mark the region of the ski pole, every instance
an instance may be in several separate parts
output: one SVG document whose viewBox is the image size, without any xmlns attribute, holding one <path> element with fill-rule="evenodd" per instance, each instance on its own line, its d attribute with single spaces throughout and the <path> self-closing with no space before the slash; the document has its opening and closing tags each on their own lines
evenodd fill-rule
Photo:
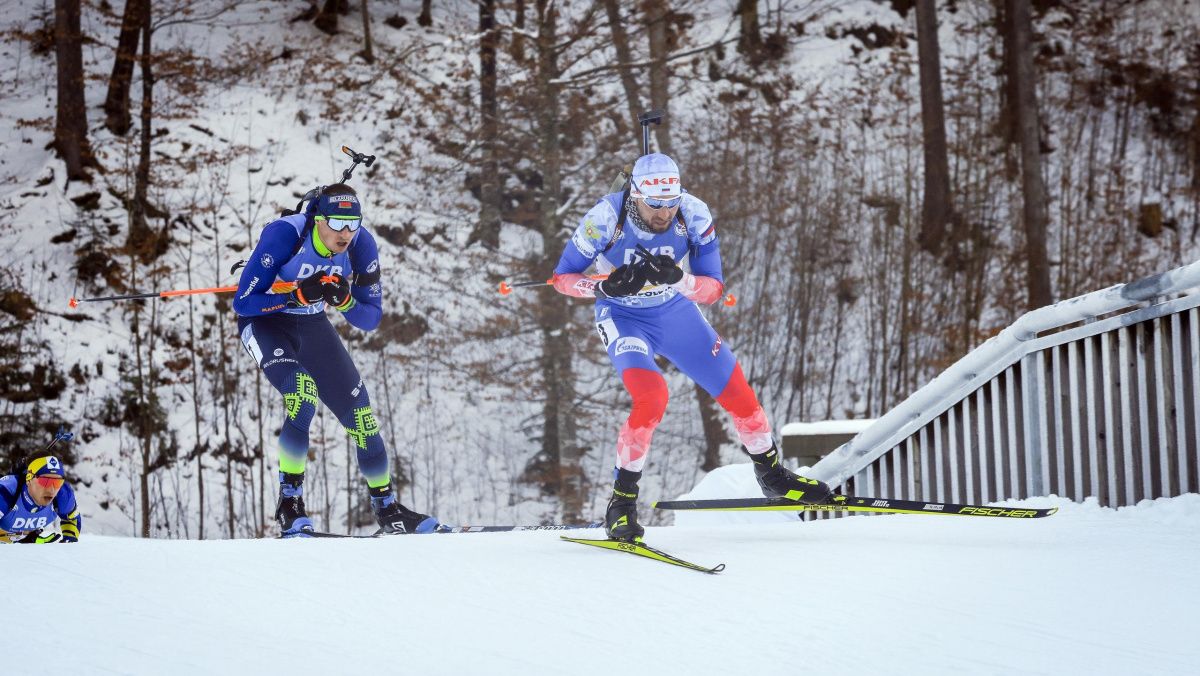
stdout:
<svg viewBox="0 0 1200 676">
<path fill-rule="evenodd" d="M 198 289 L 185 289 L 135 294 L 119 295 L 85 298 L 79 299 L 72 296 L 69 300 L 69 306 L 74 309 L 82 302 L 92 302 L 163 298 L 214 293 L 229 293 L 234 292 L 239 288 L 235 285 L 230 286 Z M 296 288 L 295 283 L 277 282 L 270 289 L 275 293 L 288 293 Z"/>
<path fill-rule="evenodd" d="M 498 288 L 499 294 L 505 296 L 510 295 L 516 288 L 539 287 L 549 286 L 553 284 L 553 279 L 544 281 L 527 281 L 511 283 L 504 281 L 500 282 Z M 731 293 L 727 293 L 722 300 L 723 305 L 732 307 L 737 304 L 737 299 L 735 295 Z M 600 280 L 607 278 L 607 275 L 593 275 L 588 278 Z"/>
<path fill-rule="evenodd" d="M 514 289 L 529 287 L 547 286 L 553 284 L 553 278 L 545 281 L 526 281 L 510 283 L 506 280 L 499 283 L 498 292 L 502 295 L 510 295 Z M 600 280 L 607 279 L 608 275 L 590 275 L 589 279 Z"/>
<path fill-rule="evenodd" d="M 67 442 L 72 440 L 74 436 L 72 432 L 65 430 L 65 425 L 60 425 L 60 427 L 53 439 L 43 450 L 44 452 L 49 450 L 59 441 Z"/>
</svg>

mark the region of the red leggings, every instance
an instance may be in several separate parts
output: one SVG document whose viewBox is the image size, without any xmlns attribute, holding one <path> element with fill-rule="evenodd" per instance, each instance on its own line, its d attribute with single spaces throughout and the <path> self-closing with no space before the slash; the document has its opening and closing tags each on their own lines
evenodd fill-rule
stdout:
<svg viewBox="0 0 1200 676">
<path fill-rule="evenodd" d="M 666 383 L 660 372 L 638 368 L 627 368 L 623 374 L 623 381 L 633 400 L 632 409 L 618 436 L 617 451 L 617 466 L 630 471 L 641 472 L 654 431 L 664 415 L 670 397 Z M 740 440 L 753 454 L 768 451 L 773 443 L 769 423 L 755 395 L 749 386 L 739 365 L 737 365 L 716 401 L 731 414 Z"/>
</svg>

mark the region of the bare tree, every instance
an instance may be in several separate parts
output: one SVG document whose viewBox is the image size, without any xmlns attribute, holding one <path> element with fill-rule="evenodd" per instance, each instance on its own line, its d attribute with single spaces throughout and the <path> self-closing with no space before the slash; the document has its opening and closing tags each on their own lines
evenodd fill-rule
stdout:
<svg viewBox="0 0 1200 676">
<path fill-rule="evenodd" d="M 338 16 L 341 12 L 345 3 L 344 0 L 326 0 L 313 20 L 314 26 L 326 34 L 333 35 L 337 34 L 338 30 Z"/>
<path fill-rule="evenodd" d="M 375 60 L 373 53 L 372 42 L 370 30 L 370 16 L 368 4 L 368 0 L 361 0 L 361 9 L 363 25 L 364 43 L 363 56 L 365 61 L 369 64 L 373 64 Z"/>
<path fill-rule="evenodd" d="M 1032 29 L 1030 0 L 1007 0 L 1006 10 L 1009 15 L 1008 25 L 1012 32 L 1010 38 L 1012 53 L 1010 61 L 1014 68 L 1008 75 L 1013 79 L 1020 145 L 1022 189 L 1024 200 L 1023 212 L 1027 274 L 1027 308 L 1033 309 L 1050 304 L 1052 300 L 1047 249 L 1047 231 L 1048 227 L 1047 196 L 1041 169 L 1040 125 L 1036 93 L 1036 73 L 1033 62 Z"/>
<path fill-rule="evenodd" d="M 87 120 L 84 93 L 84 78 L 82 60 L 81 9 L 79 0 L 56 0 L 54 32 L 55 38 L 57 82 L 57 111 L 53 145 L 66 165 L 68 178 L 72 180 L 90 180 L 85 168 L 96 166 L 87 136 Z"/>
<path fill-rule="evenodd" d="M 946 137 L 941 81 L 941 70 L 936 9 L 936 0 L 918 0 L 916 8 L 924 158 L 924 196 L 922 210 L 922 226 L 917 239 L 922 248 L 935 255 L 940 252 L 949 221 L 952 217 Z"/>
<path fill-rule="evenodd" d="M 636 135 L 635 142 L 640 142 L 640 136 L 638 128 L 634 122 L 642 109 L 636 76 L 631 65 L 633 60 L 626 31 L 625 24 L 620 15 L 620 8 L 618 0 L 604 0 L 605 9 L 619 68 L 620 80 L 625 93 L 629 111 L 628 120 L 630 127 Z"/>
<path fill-rule="evenodd" d="M 649 73 L 651 108 L 667 112 L 669 104 L 669 89 L 670 75 L 666 61 L 669 55 L 667 23 L 671 11 L 667 0 L 646 0 L 644 7 L 649 43 L 650 62 L 648 67 Z M 706 470 L 715 469 L 719 464 L 720 445 L 729 441 L 715 401 L 698 383 L 693 383 L 693 390 L 697 403 L 705 438 L 705 447 L 701 456 L 701 467 Z M 658 142 L 658 150 L 669 155 L 674 154 L 669 126 L 669 114 L 655 129 L 655 136 Z"/>
<path fill-rule="evenodd" d="M 142 79 L 142 95 L 140 109 L 140 140 L 138 161 L 135 171 L 134 196 L 129 208 L 130 216 L 130 225 L 127 242 L 130 249 L 141 251 L 143 260 L 148 260 L 157 247 L 147 221 L 150 210 L 148 203 L 148 191 L 150 180 L 150 159 L 152 139 L 153 97 L 154 76 L 152 70 L 152 48 L 151 3 L 147 0 L 142 6 L 144 14 L 141 21 L 142 45 L 140 60 Z"/>
<path fill-rule="evenodd" d="M 761 62 L 762 52 L 762 43 L 758 7 L 758 0 L 738 0 L 738 6 L 734 13 L 740 18 L 740 31 L 737 44 L 737 51 L 748 59 L 751 65 L 756 65 Z"/>
<path fill-rule="evenodd" d="M 669 0 L 643 0 L 643 10 L 649 41 L 649 54 L 651 61 L 649 80 L 651 109 L 666 110 L 669 97 L 669 88 L 670 78 L 666 65 L 670 50 L 668 44 L 668 20 L 671 14 Z M 655 129 L 655 136 L 661 149 L 669 154 L 672 147 L 670 129 L 670 118 L 666 117 Z"/>
<path fill-rule="evenodd" d="M 123 136 L 128 132 L 131 125 L 130 102 L 130 91 L 133 69 L 138 49 L 138 44 L 142 29 L 142 22 L 148 14 L 143 6 L 147 0 L 126 0 L 112 73 L 109 80 L 104 108 L 106 115 L 105 127 L 114 135 Z"/>
<path fill-rule="evenodd" d="M 585 489 L 580 463 L 583 453 L 577 438 L 575 404 L 577 400 L 573 364 L 573 341 L 565 328 L 570 322 L 570 306 L 568 296 L 556 294 L 544 302 L 539 313 L 543 341 L 542 374 L 545 395 L 542 443 L 542 454 L 557 467 L 559 496 L 564 521 L 573 522 L 582 518 Z M 562 186 L 561 105 L 559 86 L 553 83 L 559 75 L 557 33 L 558 10 L 553 0 L 537 0 L 536 7 L 539 29 L 536 41 L 538 105 L 536 127 L 542 183 L 539 201 L 539 219 L 544 251 L 552 251 L 561 247 L 559 201 Z"/>
<path fill-rule="evenodd" d="M 468 242 L 481 241 L 488 249 L 495 250 L 499 248 L 499 236 L 501 224 L 500 185 L 499 164 L 496 151 L 498 130 L 496 81 L 497 83 L 496 63 L 498 35 L 495 24 L 495 0 L 479 0 L 479 29 L 481 38 L 479 50 L 480 68 L 480 145 L 483 157 L 480 167 L 480 218 L 470 237 Z"/>
</svg>

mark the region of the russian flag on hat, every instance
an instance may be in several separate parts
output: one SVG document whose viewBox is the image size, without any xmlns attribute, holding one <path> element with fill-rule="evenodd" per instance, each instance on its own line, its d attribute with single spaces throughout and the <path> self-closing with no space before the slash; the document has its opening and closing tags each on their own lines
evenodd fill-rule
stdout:
<svg viewBox="0 0 1200 676">
<path fill-rule="evenodd" d="M 639 158 L 634 166 L 631 180 L 634 191 L 648 197 L 675 197 L 682 193 L 679 169 L 675 162 L 667 155 L 659 153 L 652 153 Z"/>
</svg>

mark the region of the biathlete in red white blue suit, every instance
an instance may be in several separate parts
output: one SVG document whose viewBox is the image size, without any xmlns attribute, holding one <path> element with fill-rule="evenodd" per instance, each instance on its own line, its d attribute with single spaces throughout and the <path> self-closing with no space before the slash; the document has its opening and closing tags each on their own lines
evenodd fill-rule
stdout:
<svg viewBox="0 0 1200 676">
<path fill-rule="evenodd" d="M 733 417 L 738 436 L 750 454 L 762 493 L 815 504 L 827 500 L 831 490 L 824 483 L 798 476 L 781 466 L 769 422 L 730 348 L 705 319 L 696 304 L 712 304 L 723 296 L 723 278 L 718 238 L 707 204 L 682 189 L 678 167 L 670 157 L 656 152 L 637 159 L 627 191 L 606 195 L 585 215 L 562 254 L 552 281 L 557 292 L 576 297 L 595 298 L 595 326 L 611 361 L 633 399 L 632 411 L 618 434 L 614 489 L 606 511 L 605 525 L 609 538 L 636 541 L 645 533 L 637 521 L 637 487 L 654 430 L 663 417 L 668 401 L 668 388 L 654 357 L 660 353 L 712 395 Z M 598 282 L 583 274 L 591 266 L 608 278 Z M 690 263 L 690 274 L 678 266 L 686 256 Z"/>
<path fill-rule="evenodd" d="M 356 445 L 358 466 L 368 485 L 372 506 L 383 532 L 427 533 L 437 529 L 437 519 L 405 508 L 396 500 L 390 482 L 389 457 L 362 377 L 326 315 L 326 306 L 331 306 L 351 324 L 364 331 L 373 331 L 381 321 L 383 298 L 378 250 L 373 235 L 362 226 L 361 206 L 353 189 L 343 183 L 325 187 L 303 213 L 281 217 L 266 226 L 243 271 L 233 305 L 242 343 L 284 401 L 286 416 L 278 439 L 280 491 L 276 517 L 284 537 L 301 536 L 314 530 L 303 503 L 303 479 L 309 447 L 309 429 L 319 398 L 338 419 Z M 273 294 L 272 285 L 278 282 L 296 283 L 296 289 L 286 294 Z"/>
</svg>

